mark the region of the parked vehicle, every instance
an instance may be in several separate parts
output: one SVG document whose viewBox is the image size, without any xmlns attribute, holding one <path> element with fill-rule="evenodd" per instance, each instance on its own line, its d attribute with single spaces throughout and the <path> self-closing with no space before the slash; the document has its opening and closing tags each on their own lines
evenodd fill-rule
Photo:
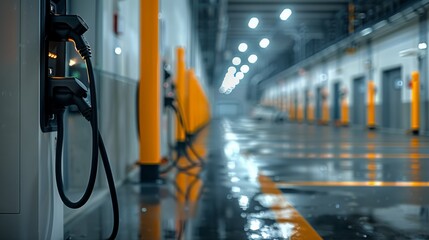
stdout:
<svg viewBox="0 0 429 240">
<path fill-rule="evenodd" d="M 279 110 L 274 107 L 258 105 L 253 110 L 251 114 L 251 118 L 261 121 L 266 121 L 281 122 L 286 121 L 288 117 L 286 113 Z"/>
</svg>

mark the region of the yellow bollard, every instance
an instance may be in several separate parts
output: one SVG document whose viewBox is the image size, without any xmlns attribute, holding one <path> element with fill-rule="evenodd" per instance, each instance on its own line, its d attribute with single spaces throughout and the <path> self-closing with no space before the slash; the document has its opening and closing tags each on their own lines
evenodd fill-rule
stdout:
<svg viewBox="0 0 429 240">
<path fill-rule="evenodd" d="M 296 120 L 295 112 L 295 108 L 294 103 L 292 98 L 290 98 L 289 101 L 289 107 L 290 105 L 289 110 L 290 120 Z"/>
<path fill-rule="evenodd" d="M 307 109 L 307 120 L 309 123 L 313 123 L 314 121 L 314 109 L 312 105 L 310 104 L 308 104 Z"/>
<path fill-rule="evenodd" d="M 370 80 L 368 83 L 368 99 L 367 118 L 367 127 L 372 130 L 374 130 L 376 127 L 376 122 L 375 113 L 376 115 L 375 108 L 375 99 L 376 89 L 375 84 L 373 80 Z"/>
<path fill-rule="evenodd" d="M 341 120 L 340 124 L 343 126 L 348 126 L 349 124 L 349 110 L 347 98 L 345 96 L 342 98 L 341 105 Z"/>
<path fill-rule="evenodd" d="M 161 86 L 160 81 L 160 68 L 158 47 L 159 43 L 158 17 L 159 11 L 158 1 L 141 1 L 140 6 L 140 30 L 141 34 L 140 41 L 140 65 L 139 104 L 139 114 L 140 144 L 140 151 L 139 155 L 140 175 L 141 181 L 145 181 L 149 182 L 156 181 L 159 177 L 159 165 L 161 161 L 160 136 L 160 90 Z"/>
<path fill-rule="evenodd" d="M 186 97 L 186 116 L 187 122 L 186 120 L 188 134 L 194 134 L 196 122 L 197 108 L 196 98 L 197 96 L 195 84 L 196 79 L 195 78 L 195 74 L 193 69 L 189 69 L 187 72 L 187 87 L 188 91 Z"/>
<path fill-rule="evenodd" d="M 176 91 L 177 105 L 182 114 L 182 118 L 186 121 L 186 117 L 185 104 L 187 91 L 186 90 L 186 73 L 185 52 L 185 48 L 177 48 L 177 60 L 176 58 L 177 64 L 176 69 L 177 73 L 176 78 Z M 176 117 L 176 140 L 177 144 L 185 143 L 185 130 L 178 119 Z"/>
<path fill-rule="evenodd" d="M 328 101 L 324 99 L 322 103 L 322 114 L 320 124 L 325 125 L 327 125 L 329 122 L 329 107 L 327 102 Z"/>
<path fill-rule="evenodd" d="M 417 71 L 413 71 L 411 75 L 411 130 L 413 134 L 419 134 L 420 120 L 420 91 L 419 72 Z"/>
<path fill-rule="evenodd" d="M 299 123 L 302 123 L 303 121 L 304 115 L 303 108 L 301 104 L 298 104 L 297 115 L 297 119 Z"/>
</svg>

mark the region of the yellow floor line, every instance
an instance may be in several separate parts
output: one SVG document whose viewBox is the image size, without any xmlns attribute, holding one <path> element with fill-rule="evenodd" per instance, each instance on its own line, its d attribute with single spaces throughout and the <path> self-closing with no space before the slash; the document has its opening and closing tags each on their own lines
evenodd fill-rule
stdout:
<svg viewBox="0 0 429 240">
<path fill-rule="evenodd" d="M 290 240 L 317 240 L 322 239 L 314 229 L 305 219 L 286 199 L 282 193 L 278 188 L 275 183 L 268 176 L 259 175 L 258 179 L 261 184 L 261 190 L 264 195 L 271 196 L 275 196 L 276 203 L 271 206 L 270 207 L 274 214 L 278 223 L 285 223 L 293 225 L 293 229 L 291 232 Z M 286 217 L 281 213 L 285 211 L 278 211 L 281 210 L 286 210 L 291 213 Z"/>
<path fill-rule="evenodd" d="M 276 183 L 277 188 L 278 187 L 303 186 L 310 186 L 343 187 L 364 187 L 368 186 L 375 187 L 429 187 L 429 182 L 414 182 L 410 181 L 408 182 L 404 181 L 398 182 L 371 181 L 308 181 L 310 182 L 301 181 L 299 182 L 280 182 Z"/>
</svg>

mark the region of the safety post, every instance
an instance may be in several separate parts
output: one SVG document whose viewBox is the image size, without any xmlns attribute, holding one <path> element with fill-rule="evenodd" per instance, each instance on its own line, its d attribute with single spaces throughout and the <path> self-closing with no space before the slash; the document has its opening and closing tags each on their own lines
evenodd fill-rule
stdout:
<svg viewBox="0 0 429 240">
<path fill-rule="evenodd" d="M 308 104 L 307 109 L 307 122 L 311 123 L 314 122 L 314 109 L 312 104 Z"/>
<path fill-rule="evenodd" d="M 329 107 L 327 101 L 328 100 L 323 100 L 322 105 L 322 113 L 321 124 L 325 125 L 328 124 L 329 120 Z"/>
<path fill-rule="evenodd" d="M 341 100 L 341 110 L 340 125 L 343 126 L 348 126 L 349 124 L 349 110 L 347 98 L 346 96 L 343 96 Z"/>
<path fill-rule="evenodd" d="M 296 120 L 295 112 L 295 108 L 293 99 L 291 96 L 289 99 L 289 112 L 290 120 Z"/>
<path fill-rule="evenodd" d="M 186 87 L 187 87 L 186 78 L 186 73 L 185 52 L 185 48 L 179 47 L 176 51 L 177 58 L 176 59 L 176 90 L 177 106 L 182 115 L 182 117 L 186 125 L 186 116 L 187 118 L 185 107 L 186 96 L 187 92 Z M 176 142 L 177 146 L 185 144 L 186 133 L 178 118 L 176 118 Z"/>
<path fill-rule="evenodd" d="M 159 25 L 158 27 L 159 8 L 158 1 L 140 1 L 140 74 L 139 95 L 138 99 L 139 107 L 139 111 L 140 149 L 139 159 L 138 163 L 140 166 L 140 180 L 146 182 L 151 182 L 156 181 L 159 177 L 159 165 L 161 161 L 160 140 L 160 73 L 160 68 L 158 48 L 159 39 Z"/>
<path fill-rule="evenodd" d="M 297 115 L 297 119 L 300 124 L 302 122 L 304 117 L 303 108 L 301 104 L 298 104 Z"/>
<path fill-rule="evenodd" d="M 203 119 L 202 117 L 204 113 L 203 105 L 202 105 L 204 97 L 201 86 L 200 85 L 196 78 L 194 78 L 194 86 L 196 90 L 196 101 L 197 106 L 196 119 L 196 127 L 195 131 L 197 131 L 201 128 L 203 123 Z"/>
<path fill-rule="evenodd" d="M 188 69 L 186 74 L 187 76 L 187 89 L 188 89 L 186 97 L 186 109 L 187 129 L 189 134 L 194 134 L 195 130 L 196 120 L 198 108 L 197 104 L 197 95 L 195 87 L 195 77 L 194 70 L 192 69 Z"/>
<path fill-rule="evenodd" d="M 411 90 L 411 129 L 412 133 L 416 135 L 419 134 L 420 122 L 420 91 L 419 72 L 417 71 L 413 71 L 411 75 L 411 80 L 410 84 Z"/>
<path fill-rule="evenodd" d="M 197 89 L 198 97 L 198 104 L 199 108 L 198 113 L 198 119 L 197 130 L 201 129 L 203 127 L 209 122 L 210 118 L 210 107 L 208 99 L 200 83 L 196 78 L 195 81 L 195 85 Z"/>
<path fill-rule="evenodd" d="M 375 99 L 376 89 L 375 84 L 373 80 L 370 80 L 368 83 L 368 98 L 367 117 L 367 125 L 368 129 L 373 130 L 376 128 L 375 108 Z"/>
</svg>

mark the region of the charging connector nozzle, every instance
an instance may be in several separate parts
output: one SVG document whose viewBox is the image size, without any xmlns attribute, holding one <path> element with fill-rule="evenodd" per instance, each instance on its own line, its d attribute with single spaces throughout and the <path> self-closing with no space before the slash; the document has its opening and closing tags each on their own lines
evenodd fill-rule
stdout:
<svg viewBox="0 0 429 240">
<path fill-rule="evenodd" d="M 90 47 L 87 41 L 83 35 L 88 29 L 87 25 L 81 17 L 76 15 L 51 15 L 49 19 L 49 32 L 48 36 L 49 40 L 59 42 L 70 41 L 74 43 L 76 49 L 79 53 L 83 59 L 91 57 L 91 52 Z"/>
</svg>

